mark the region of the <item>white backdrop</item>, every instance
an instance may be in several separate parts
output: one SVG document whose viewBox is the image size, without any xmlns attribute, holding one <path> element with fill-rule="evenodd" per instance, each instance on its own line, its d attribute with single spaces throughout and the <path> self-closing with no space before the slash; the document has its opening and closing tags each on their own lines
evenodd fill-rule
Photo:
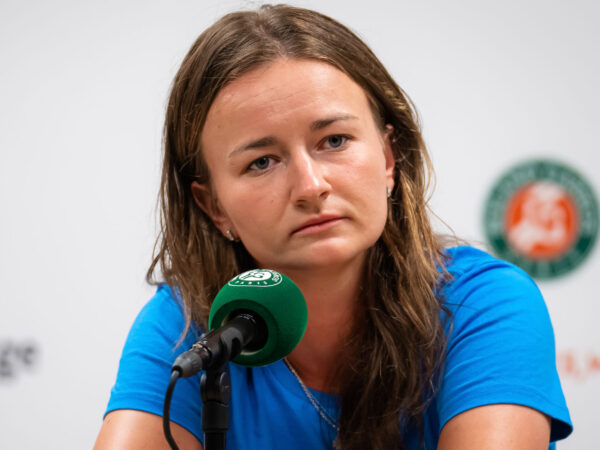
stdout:
<svg viewBox="0 0 600 450">
<path fill-rule="evenodd" d="M 154 211 L 159 175 L 161 128 L 169 84 L 181 60 L 198 33 L 224 13 L 259 2 L 205 0 L 145 1 L 1 0 L 0 11 L 0 275 L 0 449 L 90 449 L 98 432 L 125 337 L 134 316 L 154 291 L 143 282 L 156 231 Z M 372 47 L 419 108 L 438 177 L 433 208 L 460 236 L 476 242 L 484 241 L 481 214 L 487 192 L 502 171 L 529 156 L 556 158 L 576 168 L 599 193 L 598 163 L 600 80 L 600 3 L 592 1 L 507 0 L 503 2 L 467 0 L 385 1 L 314 0 L 292 2 L 330 14 L 359 33 Z M 554 322 L 562 380 L 576 432 L 558 447 L 562 449 L 594 449 L 600 407 L 595 399 L 600 398 L 600 332 L 595 320 L 600 310 L 594 283 L 600 260 L 598 245 L 580 269 L 557 280 L 540 283 Z"/>
</svg>

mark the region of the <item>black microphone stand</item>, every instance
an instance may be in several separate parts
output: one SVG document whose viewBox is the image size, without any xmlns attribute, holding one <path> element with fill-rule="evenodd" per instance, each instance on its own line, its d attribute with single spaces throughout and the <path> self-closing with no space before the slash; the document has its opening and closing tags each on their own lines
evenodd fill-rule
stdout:
<svg viewBox="0 0 600 450">
<path fill-rule="evenodd" d="M 227 363 L 238 355 L 246 345 L 249 349 L 264 347 L 266 340 L 266 326 L 259 327 L 256 322 L 261 320 L 247 312 L 241 310 L 236 312 L 233 318 L 220 328 L 203 335 L 194 345 L 191 349 L 178 357 L 172 367 L 172 372 L 178 372 L 179 376 L 188 377 L 205 370 L 201 378 L 201 396 L 203 404 L 202 413 L 202 427 L 204 434 L 204 450 L 226 450 L 226 434 L 229 427 L 229 403 L 231 396 L 231 386 L 229 374 L 226 369 Z M 165 436 L 174 449 L 168 423 L 168 402 L 165 402 L 164 424 Z M 170 383 L 166 399 L 170 399 L 169 393 L 175 385 Z M 177 381 L 177 376 L 171 380 Z"/>
<path fill-rule="evenodd" d="M 203 402 L 202 415 L 202 427 L 204 434 L 204 450 L 226 450 L 226 434 L 229 427 L 229 403 L 231 396 L 231 387 L 229 373 L 225 370 L 226 364 L 216 369 L 209 369 L 201 376 L 201 397 Z"/>
<path fill-rule="evenodd" d="M 211 359 L 212 363 L 207 365 L 205 372 L 201 378 L 201 397 L 203 402 L 202 415 L 202 426 L 204 434 L 204 450 L 226 450 L 226 434 L 229 427 L 229 403 L 231 396 L 231 384 L 229 374 L 227 370 L 227 362 L 239 354 L 243 347 L 249 343 L 255 336 L 257 328 L 256 319 L 251 314 L 240 312 L 219 331 L 213 334 L 209 333 L 206 337 L 206 344 L 216 350 Z M 263 345 L 266 340 L 266 336 L 260 336 L 259 345 Z M 214 345 L 209 344 L 212 340 Z"/>
</svg>

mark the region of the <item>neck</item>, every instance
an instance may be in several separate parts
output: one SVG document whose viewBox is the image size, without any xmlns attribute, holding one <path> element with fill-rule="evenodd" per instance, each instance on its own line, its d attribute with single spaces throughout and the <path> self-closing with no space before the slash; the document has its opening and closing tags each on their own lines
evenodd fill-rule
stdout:
<svg viewBox="0 0 600 450">
<path fill-rule="evenodd" d="M 326 268 L 308 271 L 287 271 L 288 276 L 295 281 L 305 296 L 308 310 L 308 325 L 303 339 L 288 358 L 306 385 L 319 391 L 335 392 L 336 388 L 332 383 L 338 366 L 342 350 L 356 321 L 358 301 L 360 296 L 360 283 L 363 275 L 364 259 L 340 269 Z"/>
</svg>

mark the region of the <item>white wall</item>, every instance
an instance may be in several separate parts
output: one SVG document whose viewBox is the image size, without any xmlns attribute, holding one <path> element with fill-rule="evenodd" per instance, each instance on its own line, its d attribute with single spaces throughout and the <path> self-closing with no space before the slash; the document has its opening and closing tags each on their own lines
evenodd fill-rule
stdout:
<svg viewBox="0 0 600 450">
<path fill-rule="evenodd" d="M 3 0 L 0 4 L 0 276 L 0 352 L 0 440 L 0 448 L 55 449 L 92 447 L 114 378 L 123 341 L 136 313 L 153 291 L 142 279 L 150 257 L 155 229 L 154 208 L 159 177 L 161 124 L 170 81 L 189 46 L 205 27 L 226 12 L 259 2 L 217 1 L 29 1 Z M 325 0 L 292 2 L 326 12 L 357 31 L 373 48 L 418 106 L 438 177 L 433 209 L 463 238 L 484 241 L 480 214 L 488 190 L 503 170 L 529 156 L 551 156 L 577 168 L 600 193 L 598 144 L 600 135 L 600 91 L 599 26 L 600 4 L 590 0 L 558 1 L 368 1 Z M 600 265 L 597 247 L 579 270 L 558 280 L 540 283 L 554 322 L 564 388 L 575 425 L 574 435 L 559 446 L 563 449 L 591 448 L 596 444 L 595 427 L 600 407 L 589 399 L 600 398 L 600 332 L 594 321 L 600 309 L 593 281 Z"/>
</svg>

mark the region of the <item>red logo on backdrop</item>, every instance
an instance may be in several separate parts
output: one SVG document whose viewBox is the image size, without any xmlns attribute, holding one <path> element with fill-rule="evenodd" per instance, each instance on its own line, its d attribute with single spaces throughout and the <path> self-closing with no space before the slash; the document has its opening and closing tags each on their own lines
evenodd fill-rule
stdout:
<svg viewBox="0 0 600 450">
<path fill-rule="evenodd" d="M 555 259 L 566 253 L 575 242 L 578 234 L 578 227 L 579 219 L 575 202 L 571 195 L 561 185 L 548 181 L 538 181 L 530 184 L 518 190 L 508 202 L 505 225 L 508 240 L 513 249 L 522 255 L 534 260 L 542 260 Z"/>
<path fill-rule="evenodd" d="M 581 264 L 591 252 L 598 233 L 599 223 L 598 204 L 591 188 L 581 175 L 565 165 L 553 161 L 535 160 L 514 167 L 502 176 L 492 189 L 485 207 L 484 224 L 488 240 L 495 252 L 499 257 L 520 266 L 531 275 L 538 278 L 551 278 L 567 273 Z"/>
</svg>

